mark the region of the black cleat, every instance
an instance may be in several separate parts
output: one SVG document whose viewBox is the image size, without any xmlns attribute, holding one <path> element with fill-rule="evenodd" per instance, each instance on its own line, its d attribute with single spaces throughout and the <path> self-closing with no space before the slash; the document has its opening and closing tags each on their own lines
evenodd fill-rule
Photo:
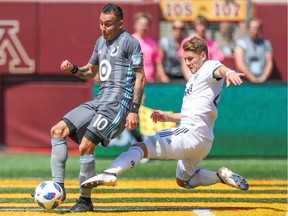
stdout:
<svg viewBox="0 0 288 216">
<path fill-rule="evenodd" d="M 70 212 L 92 212 L 94 208 L 92 203 L 91 198 L 85 198 L 80 196 L 80 197 L 77 201 L 76 199 L 76 203 L 70 210 Z"/>
<path fill-rule="evenodd" d="M 57 183 L 61 186 L 63 193 L 63 195 L 61 200 L 63 203 L 66 198 L 66 191 L 64 185 L 64 183 Z"/>
</svg>

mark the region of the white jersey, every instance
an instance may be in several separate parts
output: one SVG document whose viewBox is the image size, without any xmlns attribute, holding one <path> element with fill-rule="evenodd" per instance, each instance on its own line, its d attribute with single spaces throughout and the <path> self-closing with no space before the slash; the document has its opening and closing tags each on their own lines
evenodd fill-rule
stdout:
<svg viewBox="0 0 288 216">
<path fill-rule="evenodd" d="M 212 141 L 213 141 L 214 137 L 213 131 L 214 123 L 217 118 L 218 114 L 217 106 L 219 101 L 224 79 L 216 79 L 214 75 L 215 70 L 222 65 L 219 61 L 207 60 L 198 71 L 197 73 L 193 74 L 189 80 L 186 85 L 185 93 L 183 99 L 181 114 L 182 115 L 180 123 L 181 126 L 187 126 L 191 128 L 195 133 Z"/>
</svg>

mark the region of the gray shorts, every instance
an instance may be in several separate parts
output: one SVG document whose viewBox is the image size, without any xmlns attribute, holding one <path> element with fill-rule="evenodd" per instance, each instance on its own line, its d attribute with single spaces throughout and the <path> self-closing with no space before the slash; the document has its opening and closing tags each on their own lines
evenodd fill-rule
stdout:
<svg viewBox="0 0 288 216">
<path fill-rule="evenodd" d="M 118 101 L 115 102 L 99 103 L 95 100 L 88 102 L 80 105 L 65 115 L 62 120 L 66 123 L 70 131 L 70 136 L 75 142 L 79 144 L 84 136 L 96 145 L 101 142 L 102 145 L 107 146 L 111 140 L 122 133 L 125 128 L 126 118 L 129 112 L 129 110 Z"/>
</svg>

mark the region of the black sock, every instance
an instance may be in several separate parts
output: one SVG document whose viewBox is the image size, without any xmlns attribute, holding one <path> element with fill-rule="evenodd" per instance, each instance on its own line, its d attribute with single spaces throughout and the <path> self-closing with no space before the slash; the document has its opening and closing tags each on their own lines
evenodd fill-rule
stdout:
<svg viewBox="0 0 288 216">
<path fill-rule="evenodd" d="M 84 200 L 86 202 L 91 202 L 91 198 L 90 197 L 88 198 L 80 196 L 80 198 L 78 199 Z"/>
</svg>

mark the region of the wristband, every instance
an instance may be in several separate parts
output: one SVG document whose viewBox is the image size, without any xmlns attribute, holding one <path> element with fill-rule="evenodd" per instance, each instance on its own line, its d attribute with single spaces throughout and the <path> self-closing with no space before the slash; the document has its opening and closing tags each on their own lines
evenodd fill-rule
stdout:
<svg viewBox="0 0 288 216">
<path fill-rule="evenodd" d="M 73 65 L 73 67 L 71 71 L 69 71 L 73 74 L 76 74 L 78 71 L 78 66 Z"/>
<path fill-rule="evenodd" d="M 132 103 L 132 104 L 130 108 L 130 112 L 134 113 L 138 113 L 140 106 L 141 105 L 133 102 Z"/>
<path fill-rule="evenodd" d="M 233 70 L 228 70 L 225 75 L 226 77 L 231 73 L 236 71 Z"/>
</svg>

